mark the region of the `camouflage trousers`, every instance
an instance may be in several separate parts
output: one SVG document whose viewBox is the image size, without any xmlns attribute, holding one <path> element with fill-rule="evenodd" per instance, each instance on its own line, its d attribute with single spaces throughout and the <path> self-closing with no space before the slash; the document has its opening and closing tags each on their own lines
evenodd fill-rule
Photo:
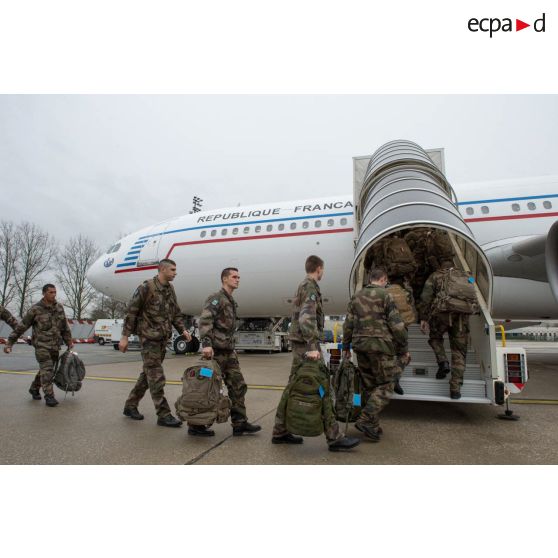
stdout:
<svg viewBox="0 0 558 558">
<path fill-rule="evenodd" d="M 293 359 L 288 384 L 283 393 L 276 412 L 275 423 L 272 436 L 279 437 L 288 434 L 285 424 L 286 418 L 286 411 L 289 394 L 289 389 L 296 375 L 296 371 L 304 361 L 304 356 L 307 351 L 306 345 L 294 342 L 291 342 Z M 331 390 L 328 390 L 328 395 L 322 406 L 322 416 L 325 436 L 328 443 L 331 443 L 343 437 L 340 431 L 339 425 L 335 417 L 334 405 L 331 395 Z"/>
<path fill-rule="evenodd" d="M 376 429 L 379 425 L 379 415 L 384 408 L 388 405 L 393 394 L 395 379 L 398 369 L 396 362 L 396 357 L 382 353 L 367 353 L 355 351 L 356 353 L 362 384 L 362 410 L 356 422 Z"/>
<path fill-rule="evenodd" d="M 149 389 L 155 408 L 157 415 L 162 418 L 172 414 L 169 405 L 164 395 L 164 389 L 166 381 L 162 364 L 164 360 L 166 351 L 166 341 L 154 341 L 142 340 L 141 345 L 141 354 L 143 362 L 143 368 L 134 387 L 131 391 L 125 403 L 125 407 L 130 408 L 136 408 L 148 389 Z"/>
<path fill-rule="evenodd" d="M 245 403 L 245 396 L 247 392 L 247 386 L 241 371 L 236 352 L 234 351 L 214 351 L 214 360 L 218 363 L 221 370 L 224 382 L 227 388 L 228 396 L 231 401 L 231 424 L 236 425 L 247 422 L 247 415 Z"/>
<path fill-rule="evenodd" d="M 39 369 L 31 385 L 31 388 L 36 389 L 42 388 L 44 395 L 54 395 L 53 382 L 54 370 L 59 357 L 59 350 L 39 347 L 35 349 L 35 355 L 36 359 L 39 364 Z"/>
<path fill-rule="evenodd" d="M 452 313 L 442 313 L 432 316 L 429 325 L 430 329 L 429 342 L 436 356 L 437 363 L 448 362 L 445 350 L 443 337 L 446 332 L 448 333 L 451 351 L 451 378 L 449 383 L 451 391 L 459 391 L 463 381 L 466 359 L 469 331 L 469 316 L 467 315 Z"/>
</svg>

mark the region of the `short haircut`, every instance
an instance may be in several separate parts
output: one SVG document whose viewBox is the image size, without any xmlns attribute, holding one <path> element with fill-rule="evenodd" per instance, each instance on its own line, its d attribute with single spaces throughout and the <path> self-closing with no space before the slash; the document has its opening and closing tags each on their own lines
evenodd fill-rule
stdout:
<svg viewBox="0 0 558 558">
<path fill-rule="evenodd" d="M 158 268 L 159 270 L 163 269 L 163 268 L 171 265 L 176 266 L 176 262 L 170 259 L 169 259 L 166 258 L 159 261 Z"/>
<path fill-rule="evenodd" d="M 51 288 L 56 289 L 55 285 L 48 283 L 42 287 L 42 293 L 44 294 Z"/>
<path fill-rule="evenodd" d="M 368 273 L 368 278 L 370 282 L 374 282 L 382 280 L 384 277 L 387 278 L 387 274 L 385 270 L 381 268 L 372 268 Z"/>
<path fill-rule="evenodd" d="M 232 271 L 236 271 L 237 272 L 239 271 L 238 268 L 232 267 L 226 267 L 228 268 L 224 268 L 221 273 L 221 281 L 222 281 L 230 275 Z"/>
<path fill-rule="evenodd" d="M 315 255 L 310 255 L 306 260 L 305 265 L 305 269 L 306 273 L 314 273 L 319 267 L 323 267 L 324 265 L 324 261 L 319 257 Z"/>
</svg>

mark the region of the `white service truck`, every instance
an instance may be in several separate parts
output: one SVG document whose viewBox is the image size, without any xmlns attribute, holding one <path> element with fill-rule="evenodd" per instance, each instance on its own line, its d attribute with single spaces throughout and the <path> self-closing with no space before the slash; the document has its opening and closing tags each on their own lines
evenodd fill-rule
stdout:
<svg viewBox="0 0 558 558">
<path fill-rule="evenodd" d="M 94 332 L 94 341 L 100 345 L 104 345 L 106 343 L 110 343 L 112 338 L 111 332 L 113 325 L 119 324 L 122 325 L 123 323 L 123 319 L 99 319 L 95 321 Z"/>
</svg>

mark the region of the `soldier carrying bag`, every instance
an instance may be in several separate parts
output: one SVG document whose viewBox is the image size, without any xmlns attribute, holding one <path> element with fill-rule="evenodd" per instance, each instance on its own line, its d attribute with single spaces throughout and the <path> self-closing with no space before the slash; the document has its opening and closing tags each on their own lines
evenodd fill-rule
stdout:
<svg viewBox="0 0 558 558">
<path fill-rule="evenodd" d="M 407 243 L 404 239 L 396 237 L 385 240 L 383 244 L 383 262 L 389 277 L 400 277 L 405 275 L 414 273 L 417 268 L 416 262 L 414 256 Z"/>
<path fill-rule="evenodd" d="M 358 370 L 351 361 L 344 358 L 338 368 L 333 381 L 333 388 L 335 400 L 335 413 L 338 420 L 346 423 L 351 422 L 355 422 L 361 410 L 361 383 Z"/>
<path fill-rule="evenodd" d="M 440 287 L 432 304 L 431 313 L 433 315 L 444 312 L 453 312 L 463 314 L 476 314 L 479 310 L 479 306 L 474 286 L 474 278 L 463 271 L 455 268 L 440 270 L 443 274 Z"/>
<path fill-rule="evenodd" d="M 324 398 L 329 397 L 329 383 L 328 370 L 322 361 L 305 360 L 296 371 L 294 379 L 289 389 L 285 420 L 286 428 L 290 433 L 310 437 L 320 436 L 324 432 L 322 412 Z"/>
<path fill-rule="evenodd" d="M 222 423 L 228 421 L 231 406 L 230 399 L 224 395 L 223 383 L 221 371 L 217 362 L 213 360 L 208 360 L 201 358 L 199 363 L 186 369 L 182 378 L 183 389 L 181 394 L 175 403 L 176 412 L 178 417 L 192 425 L 210 426 L 213 422 Z"/>
<path fill-rule="evenodd" d="M 83 380 L 85 376 L 85 367 L 83 361 L 78 357 L 77 353 L 67 350 L 63 354 L 57 361 L 53 380 L 54 384 L 60 389 L 66 392 L 71 391 L 72 395 L 81 389 Z"/>
</svg>

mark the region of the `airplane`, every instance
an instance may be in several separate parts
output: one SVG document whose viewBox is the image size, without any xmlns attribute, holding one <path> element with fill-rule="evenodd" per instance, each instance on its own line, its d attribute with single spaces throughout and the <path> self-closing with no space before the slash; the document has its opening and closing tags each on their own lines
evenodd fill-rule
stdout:
<svg viewBox="0 0 558 558">
<path fill-rule="evenodd" d="M 355 235 L 353 196 L 348 194 L 335 196 L 203 211 L 177 217 L 144 228 L 119 240 L 92 265 L 87 278 L 97 290 L 123 301 L 128 300 L 138 284 L 156 274 L 158 259 L 169 258 L 177 262 L 178 275 L 174 284 L 179 303 L 184 314 L 198 316 L 206 296 L 220 288 L 220 271 L 226 267 L 237 267 L 241 275 L 240 287 L 235 293 L 240 317 L 289 316 L 296 287 L 304 276 L 304 261 L 309 254 L 319 255 L 325 262 L 325 273 L 321 285 L 326 315 L 345 314 L 349 293 L 349 274 L 354 259 Z M 503 320 L 558 319 L 558 175 L 526 179 L 495 181 L 454 186 L 459 211 L 490 263 L 494 273 L 492 308 L 492 318 Z"/>
</svg>

